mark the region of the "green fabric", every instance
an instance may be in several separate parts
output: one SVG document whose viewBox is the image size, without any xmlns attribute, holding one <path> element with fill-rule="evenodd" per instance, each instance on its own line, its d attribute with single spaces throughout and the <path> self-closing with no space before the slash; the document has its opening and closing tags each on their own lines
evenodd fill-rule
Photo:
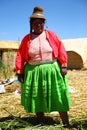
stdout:
<svg viewBox="0 0 87 130">
<path fill-rule="evenodd" d="M 54 111 L 65 112 L 69 110 L 70 100 L 69 90 L 68 85 L 68 83 L 67 74 L 63 80 L 63 78 L 60 72 L 60 68 L 58 63 L 56 62 L 52 62 L 54 63 L 48 63 L 44 64 L 34 65 L 26 64 L 25 66 L 24 73 L 25 71 L 24 78 L 24 82 L 25 83 L 21 84 L 21 93 L 22 91 L 21 98 L 21 103 L 24 107 L 27 113 L 28 112 L 34 112 L 32 113 L 41 112 L 49 112 Z"/>
</svg>

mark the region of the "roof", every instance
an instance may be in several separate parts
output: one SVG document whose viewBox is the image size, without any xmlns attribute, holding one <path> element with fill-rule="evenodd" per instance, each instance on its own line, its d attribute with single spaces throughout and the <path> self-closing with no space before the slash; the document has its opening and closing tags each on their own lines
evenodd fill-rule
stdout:
<svg viewBox="0 0 87 130">
<path fill-rule="evenodd" d="M 18 49 L 18 48 L 20 44 L 19 42 L 6 41 L 4 41 L 0 40 L 0 49 Z"/>
<path fill-rule="evenodd" d="M 87 38 L 78 38 L 76 39 L 70 39 L 62 40 L 63 43 L 66 49 L 66 51 L 73 51 L 80 52 L 81 53 L 84 49 L 85 48 L 87 47 Z"/>
<path fill-rule="evenodd" d="M 78 38 L 76 39 L 72 39 L 62 40 L 63 43 L 67 52 L 74 52 L 78 54 L 82 57 L 84 61 L 87 61 L 87 38 Z"/>
<path fill-rule="evenodd" d="M 78 52 L 83 51 L 81 50 L 85 47 L 87 47 L 87 38 L 78 38 L 74 39 L 68 39 L 62 40 L 63 43 L 67 51 L 75 51 L 77 52 L 80 51 Z M 18 49 L 20 44 L 20 42 L 6 41 L 0 40 L 0 49 Z"/>
</svg>

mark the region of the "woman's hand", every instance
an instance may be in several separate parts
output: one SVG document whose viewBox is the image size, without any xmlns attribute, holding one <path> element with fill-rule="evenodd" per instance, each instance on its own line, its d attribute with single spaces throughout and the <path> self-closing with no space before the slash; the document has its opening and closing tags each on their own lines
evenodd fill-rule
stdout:
<svg viewBox="0 0 87 130">
<path fill-rule="evenodd" d="M 67 67 L 61 67 L 61 73 L 63 77 L 67 74 Z"/>
<path fill-rule="evenodd" d="M 24 74 L 16 74 L 18 78 L 18 81 L 22 83 L 24 82 Z"/>
</svg>

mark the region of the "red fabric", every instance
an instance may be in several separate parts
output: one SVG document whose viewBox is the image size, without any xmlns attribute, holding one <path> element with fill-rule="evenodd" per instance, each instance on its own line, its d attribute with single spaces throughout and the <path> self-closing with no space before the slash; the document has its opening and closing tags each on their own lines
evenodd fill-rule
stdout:
<svg viewBox="0 0 87 130">
<path fill-rule="evenodd" d="M 63 44 L 56 34 L 55 33 L 51 31 L 45 30 L 46 34 L 46 37 L 50 44 L 53 50 L 53 51 L 54 58 L 58 59 L 58 62 L 59 60 L 61 66 L 67 66 L 67 56 L 66 51 Z M 28 62 L 29 61 L 29 57 L 28 52 L 29 52 L 29 48 L 32 38 L 32 34 L 27 34 L 23 39 L 17 53 L 15 66 L 16 72 L 21 73 L 23 73 L 23 70 L 25 62 Z"/>
</svg>

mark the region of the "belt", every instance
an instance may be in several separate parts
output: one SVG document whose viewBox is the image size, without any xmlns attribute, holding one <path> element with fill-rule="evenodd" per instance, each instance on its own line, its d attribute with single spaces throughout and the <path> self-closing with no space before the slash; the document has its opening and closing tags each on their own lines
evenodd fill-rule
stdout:
<svg viewBox="0 0 87 130">
<path fill-rule="evenodd" d="M 51 61 L 44 61 L 40 62 L 42 61 L 33 63 L 29 63 L 27 64 L 34 65 L 47 64 L 56 63 L 57 61 L 58 60 L 55 60 Z"/>
</svg>

